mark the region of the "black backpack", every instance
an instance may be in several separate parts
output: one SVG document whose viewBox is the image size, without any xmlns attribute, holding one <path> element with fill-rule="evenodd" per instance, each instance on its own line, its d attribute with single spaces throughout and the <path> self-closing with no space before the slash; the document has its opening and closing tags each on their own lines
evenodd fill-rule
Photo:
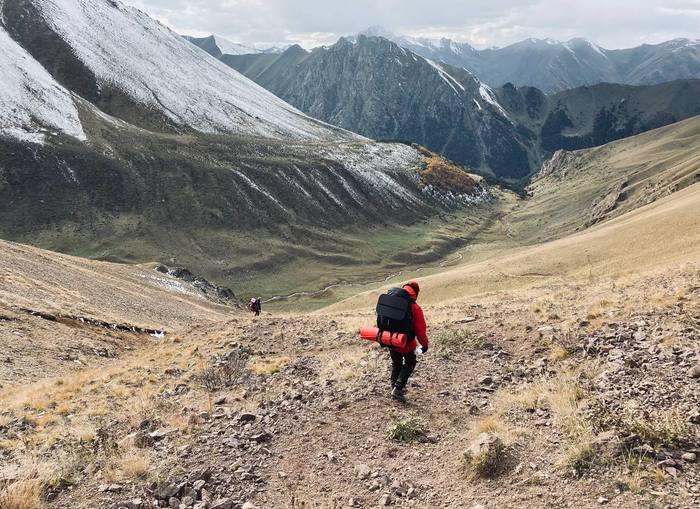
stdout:
<svg viewBox="0 0 700 509">
<path fill-rule="evenodd" d="M 401 288 L 392 288 L 385 294 L 380 295 L 376 308 L 377 320 L 377 326 L 380 331 L 388 331 L 394 333 L 406 333 L 411 340 L 414 336 L 413 325 L 413 320 L 411 308 L 414 301 L 405 289 Z"/>
</svg>

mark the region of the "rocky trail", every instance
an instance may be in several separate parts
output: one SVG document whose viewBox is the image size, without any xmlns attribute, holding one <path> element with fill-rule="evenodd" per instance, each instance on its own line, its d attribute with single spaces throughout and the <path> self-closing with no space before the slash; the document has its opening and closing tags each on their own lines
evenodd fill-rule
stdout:
<svg viewBox="0 0 700 509">
<path fill-rule="evenodd" d="M 556 304 L 519 297 L 478 304 L 459 304 L 433 309 L 431 350 L 421 358 L 404 406 L 388 398 L 388 356 L 374 345 L 360 342 L 353 331 L 358 321 L 372 321 L 369 313 L 285 317 L 237 318 L 224 325 L 198 326 L 178 340 L 190 358 L 183 368 L 159 368 L 160 393 L 153 405 L 167 399 L 166 409 L 130 426 L 114 422 L 99 448 L 128 440 L 150 457 L 150 471 L 163 474 L 108 482 L 98 467 L 73 490 L 59 492 L 51 507 L 65 507 L 80 500 L 93 500 L 85 507 L 206 509 L 300 507 L 482 507 L 696 507 L 700 500 L 700 403 L 697 392 L 700 381 L 700 290 L 687 285 L 687 274 L 677 280 L 663 280 L 674 297 L 645 311 L 626 313 L 615 307 L 629 297 L 627 288 L 605 312 L 577 307 L 576 289 Z M 475 452 L 492 462 L 488 471 L 472 460 Z M 208 369 L 190 361 L 192 355 L 211 360 Z M 660 280 L 649 280 L 645 288 L 661 287 Z M 570 315 L 562 315 L 570 300 Z"/>
</svg>

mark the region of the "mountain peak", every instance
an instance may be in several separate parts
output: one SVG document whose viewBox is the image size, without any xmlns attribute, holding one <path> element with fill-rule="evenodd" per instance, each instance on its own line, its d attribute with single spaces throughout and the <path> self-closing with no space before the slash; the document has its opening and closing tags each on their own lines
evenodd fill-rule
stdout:
<svg viewBox="0 0 700 509">
<path fill-rule="evenodd" d="M 362 31 L 357 34 L 358 36 L 362 36 L 362 35 L 370 37 L 372 36 L 379 37 L 383 37 L 388 39 L 392 39 L 396 36 L 392 31 L 380 25 L 373 25 Z"/>
</svg>

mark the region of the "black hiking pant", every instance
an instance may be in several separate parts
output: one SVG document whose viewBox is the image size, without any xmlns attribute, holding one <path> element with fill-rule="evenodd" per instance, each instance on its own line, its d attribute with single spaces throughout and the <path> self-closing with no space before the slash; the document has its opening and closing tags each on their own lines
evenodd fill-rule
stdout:
<svg viewBox="0 0 700 509">
<path fill-rule="evenodd" d="M 396 387 L 401 390 L 404 390 L 410 377 L 412 374 L 417 364 L 416 356 L 414 352 L 404 353 L 400 353 L 390 350 L 390 354 L 392 362 L 392 370 L 391 377 L 392 387 Z"/>
</svg>

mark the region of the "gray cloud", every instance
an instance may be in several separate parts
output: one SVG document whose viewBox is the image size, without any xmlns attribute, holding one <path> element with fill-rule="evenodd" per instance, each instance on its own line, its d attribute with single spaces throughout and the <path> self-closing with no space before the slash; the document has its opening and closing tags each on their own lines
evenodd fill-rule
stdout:
<svg viewBox="0 0 700 509">
<path fill-rule="evenodd" d="M 217 34 L 243 43 L 301 43 L 306 46 L 332 43 L 341 35 L 358 32 L 372 25 L 381 25 L 402 34 L 438 37 L 444 36 L 471 43 L 478 47 L 508 44 L 528 37 L 566 39 L 583 36 L 609 48 L 629 47 L 645 42 L 653 43 L 678 37 L 700 38 L 700 0 L 470 0 L 155 0 L 125 0 L 182 33 L 194 35 Z"/>
</svg>

